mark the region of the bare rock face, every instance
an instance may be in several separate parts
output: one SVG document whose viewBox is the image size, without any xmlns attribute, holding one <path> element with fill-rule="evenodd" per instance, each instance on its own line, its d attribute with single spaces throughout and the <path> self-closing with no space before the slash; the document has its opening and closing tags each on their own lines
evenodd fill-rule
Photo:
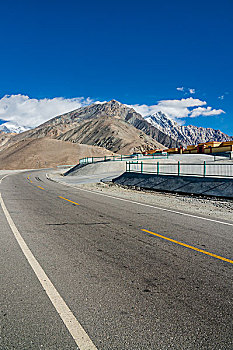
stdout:
<svg viewBox="0 0 233 350">
<path fill-rule="evenodd" d="M 7 133 L 3 131 L 0 130 L 0 152 L 5 146 L 6 145 L 7 145 L 9 141 L 15 134 L 11 133 Z"/>
<path fill-rule="evenodd" d="M 124 120 L 120 119 L 114 119 L 114 123 L 112 117 L 107 116 L 103 116 L 100 118 L 89 119 L 83 121 L 76 127 L 59 136 L 58 139 L 65 141 L 71 141 L 77 143 L 92 145 L 103 147 L 114 152 L 124 154 L 129 154 L 135 152 L 141 152 L 157 148 L 164 148 L 164 146 L 131 125 Z"/>
</svg>

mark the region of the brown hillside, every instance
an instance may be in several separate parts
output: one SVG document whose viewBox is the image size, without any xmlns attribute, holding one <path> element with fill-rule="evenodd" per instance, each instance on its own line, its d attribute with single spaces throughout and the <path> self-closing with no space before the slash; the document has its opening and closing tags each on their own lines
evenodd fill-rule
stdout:
<svg viewBox="0 0 233 350">
<path fill-rule="evenodd" d="M 85 144 L 102 146 L 113 152 L 118 152 L 122 154 L 137 151 L 142 151 L 156 148 L 173 147 L 177 146 L 177 141 L 172 140 L 169 136 L 163 133 L 149 123 L 138 113 L 134 109 L 129 107 L 114 100 L 101 104 L 95 104 L 72 111 L 63 115 L 58 116 L 35 128 L 11 137 L 8 142 L 5 143 L 4 148 L 8 147 L 14 143 L 31 138 L 41 138 L 46 137 Z"/>
<path fill-rule="evenodd" d="M 58 139 L 65 141 L 71 141 L 77 143 L 99 146 L 121 154 L 130 154 L 134 152 L 140 152 L 151 149 L 160 148 L 165 148 L 164 146 L 130 124 L 123 120 L 106 116 L 102 116 L 94 119 L 89 119 L 82 122 L 74 128 L 59 136 Z"/>
<path fill-rule="evenodd" d="M 17 142 L 6 149 L 0 152 L 0 169 L 21 169 L 53 167 L 65 164 L 69 165 L 72 164 L 77 164 L 79 159 L 84 157 L 112 155 L 113 153 L 103 148 L 94 146 L 75 144 L 71 142 L 64 142 L 64 141 L 46 138 L 41 138 L 39 139 L 29 139 Z"/>
</svg>

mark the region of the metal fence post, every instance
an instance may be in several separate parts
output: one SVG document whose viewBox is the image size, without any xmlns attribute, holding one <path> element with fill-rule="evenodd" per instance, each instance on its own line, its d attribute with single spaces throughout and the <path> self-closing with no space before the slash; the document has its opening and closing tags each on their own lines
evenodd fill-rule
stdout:
<svg viewBox="0 0 233 350">
<path fill-rule="evenodd" d="M 180 161 L 178 161 L 178 176 L 180 176 Z"/>
<path fill-rule="evenodd" d="M 143 162 L 141 162 L 141 173 L 143 173 Z"/>
<path fill-rule="evenodd" d="M 121 156 L 121 161 L 123 158 L 121 154 Z"/>
<path fill-rule="evenodd" d="M 157 163 L 157 175 L 159 175 L 159 160 Z"/>
<path fill-rule="evenodd" d="M 92 156 L 92 164 L 94 162 L 94 158 Z"/>
<path fill-rule="evenodd" d="M 130 162 L 128 162 L 128 170 L 130 173 Z"/>
<path fill-rule="evenodd" d="M 203 173 L 204 178 L 206 175 L 206 161 L 204 161 L 203 166 L 204 164 Z"/>
</svg>

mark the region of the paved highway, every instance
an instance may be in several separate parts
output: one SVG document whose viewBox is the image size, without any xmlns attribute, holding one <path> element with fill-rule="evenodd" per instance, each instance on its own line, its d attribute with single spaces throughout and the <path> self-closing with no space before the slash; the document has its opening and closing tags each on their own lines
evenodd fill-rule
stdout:
<svg viewBox="0 0 233 350">
<path fill-rule="evenodd" d="M 4 177 L 0 185 L 0 212 L 1 282 L 0 286 L 1 310 L 1 349 L 15 349 L 19 350 L 34 349 L 78 349 L 82 350 L 103 349 L 107 350 L 136 349 L 199 349 L 220 350 L 233 349 L 232 315 L 233 287 L 233 222 L 215 221 L 214 217 L 205 219 L 130 202 L 84 190 L 71 188 L 48 180 L 44 171 L 32 171 Z"/>
</svg>

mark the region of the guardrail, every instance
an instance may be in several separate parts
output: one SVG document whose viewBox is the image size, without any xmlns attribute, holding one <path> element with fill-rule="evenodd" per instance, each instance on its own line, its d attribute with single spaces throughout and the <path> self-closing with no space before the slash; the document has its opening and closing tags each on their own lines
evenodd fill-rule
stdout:
<svg viewBox="0 0 233 350">
<path fill-rule="evenodd" d="M 137 162 L 131 161 L 133 162 L 126 162 L 126 172 L 142 173 L 147 174 L 165 175 L 186 176 L 212 177 L 222 177 L 233 178 L 233 163 L 231 164 L 209 163 L 205 162 L 201 163 L 182 163 L 178 161 L 177 163 L 162 163 L 158 162 L 154 163 L 150 163 L 135 161 Z"/>
<path fill-rule="evenodd" d="M 98 162 L 113 161 L 122 161 L 132 159 L 138 160 L 138 159 L 142 160 L 143 159 L 166 159 L 168 158 L 168 154 L 163 154 L 151 155 L 146 156 L 142 154 L 137 154 L 135 155 L 125 155 L 113 156 L 95 157 L 86 157 L 79 160 L 79 164 L 86 164 Z"/>
</svg>

